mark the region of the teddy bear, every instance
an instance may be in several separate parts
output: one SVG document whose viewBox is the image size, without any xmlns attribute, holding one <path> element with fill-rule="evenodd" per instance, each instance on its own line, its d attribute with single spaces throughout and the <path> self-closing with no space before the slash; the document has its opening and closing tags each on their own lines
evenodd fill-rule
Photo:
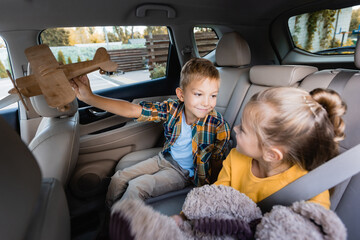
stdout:
<svg viewBox="0 0 360 240">
<path fill-rule="evenodd" d="M 302 201 L 294 203 L 290 206 L 275 205 L 271 211 L 263 214 L 257 205 L 250 198 L 229 186 L 206 185 L 202 187 L 192 189 L 188 194 L 182 208 L 182 215 L 186 217 L 185 221 L 176 222 L 174 217 L 163 215 L 141 201 L 128 199 L 115 203 L 112 209 L 109 230 L 110 240 L 134 240 L 152 239 L 163 240 L 167 239 L 181 240 L 204 239 L 214 240 L 227 239 L 257 239 L 261 240 L 270 239 L 328 239 L 345 240 L 347 236 L 346 229 L 339 217 L 333 212 L 316 203 Z"/>
</svg>

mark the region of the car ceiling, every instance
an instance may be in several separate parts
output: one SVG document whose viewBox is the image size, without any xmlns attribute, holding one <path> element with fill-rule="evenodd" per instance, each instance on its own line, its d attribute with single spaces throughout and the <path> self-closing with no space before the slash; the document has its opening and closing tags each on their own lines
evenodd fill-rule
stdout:
<svg viewBox="0 0 360 240">
<path fill-rule="evenodd" d="M 41 29 L 52 27 L 89 26 L 126 25 L 139 25 L 144 24 L 163 25 L 165 20 L 166 25 L 191 24 L 241 25 L 268 25 L 277 17 L 281 14 L 288 11 L 298 12 L 316 10 L 319 6 L 336 7 L 354 4 L 354 0 L 258 0 L 254 1 L 244 0 L 173 0 L 151 2 L 140 0 L 104 0 L 100 1 L 96 0 L 10 0 L 0 0 L 0 9 L 2 9 L 0 16 L 0 31 L 28 30 Z M 136 8 L 145 4 L 164 4 L 173 8 L 176 13 L 176 17 L 171 19 L 167 19 L 165 11 L 148 11 L 145 18 L 135 16 Z"/>
</svg>

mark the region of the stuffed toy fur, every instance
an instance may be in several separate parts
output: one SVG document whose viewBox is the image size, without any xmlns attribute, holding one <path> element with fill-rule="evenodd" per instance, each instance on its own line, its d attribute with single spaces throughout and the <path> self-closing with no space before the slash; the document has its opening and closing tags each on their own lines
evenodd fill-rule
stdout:
<svg viewBox="0 0 360 240">
<path fill-rule="evenodd" d="M 119 240 L 166 239 L 182 240 L 199 239 L 265 239 L 335 239 L 339 240 L 346 239 L 346 228 L 334 212 L 326 209 L 319 204 L 303 201 L 294 203 L 291 207 L 275 206 L 270 212 L 263 215 L 255 203 L 245 195 L 234 189 L 226 186 L 208 185 L 191 190 L 186 198 L 182 210 L 187 219 L 178 226 L 174 219 L 155 211 L 149 206 L 138 200 L 126 200 L 118 202 L 112 208 L 110 224 L 110 239 Z"/>
</svg>

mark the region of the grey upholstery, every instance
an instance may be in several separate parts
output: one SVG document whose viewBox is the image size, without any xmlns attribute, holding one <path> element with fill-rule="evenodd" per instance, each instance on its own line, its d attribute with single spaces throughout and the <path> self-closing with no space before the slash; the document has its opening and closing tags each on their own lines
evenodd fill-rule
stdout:
<svg viewBox="0 0 360 240">
<path fill-rule="evenodd" d="M 333 190 L 331 197 L 331 207 L 339 216 L 345 224 L 348 230 L 348 239 L 360 239 L 360 233 L 358 226 L 360 215 L 360 208 L 357 206 L 360 201 L 360 174 L 358 174 L 353 177 L 336 186 Z M 346 136 L 344 140 L 340 142 L 340 151 L 343 152 L 360 143 L 360 130 L 359 126 L 360 118 L 360 107 L 359 109 L 360 96 L 359 92 L 360 86 L 360 72 L 353 75 L 341 89 L 332 89 L 341 93 L 342 97 L 347 104 L 347 112 L 343 118 L 346 125 L 345 132 Z M 320 71 L 304 79 L 300 86 L 300 87 L 310 91 L 317 87 L 328 88 L 334 78 L 338 75 L 340 71 L 344 71 L 344 69 L 331 69 Z M 360 55 L 356 54 L 356 58 L 360 58 Z M 358 53 L 358 47 L 356 51 Z"/>
<path fill-rule="evenodd" d="M 44 97 L 42 95 L 30 98 L 36 112 L 43 117 L 43 118 L 39 125 L 35 135 L 31 142 L 29 144 L 29 148 L 37 160 L 44 178 L 57 178 L 64 186 L 69 181 L 71 174 L 75 167 L 78 156 L 79 148 L 79 116 L 77 110 L 78 107 L 76 98 L 71 104 L 70 102 L 69 107 L 65 112 L 61 112 L 54 108 L 49 107 L 46 102 Z"/>
<path fill-rule="evenodd" d="M 238 125 L 241 121 L 242 113 L 246 104 L 253 95 L 265 89 L 270 87 L 289 86 L 297 87 L 304 78 L 311 75 L 318 70 L 316 67 L 296 65 L 259 65 L 251 68 L 249 77 L 251 84 L 248 90 L 246 95 L 241 104 L 240 110 L 238 112 L 236 120 L 234 125 Z M 234 138 L 234 131 L 232 131 L 232 138 Z"/>
<path fill-rule="evenodd" d="M 274 65 L 262 65 L 258 66 L 251 67 L 250 73 L 250 77 L 252 84 L 266 86 L 274 87 L 281 86 L 293 86 L 310 74 L 314 73 L 318 70 L 316 67 L 296 65 L 278 65 L 280 66 Z"/>
<path fill-rule="evenodd" d="M 237 67 L 246 65 L 250 65 L 251 55 L 250 49 L 246 40 L 241 37 L 237 32 L 228 32 L 230 33 L 225 33 L 219 41 L 217 45 L 215 55 L 216 59 L 216 63 L 218 66 Z"/>
<path fill-rule="evenodd" d="M 251 55 L 249 47 L 246 41 L 236 32 L 225 33 L 219 41 L 217 45 L 215 57 L 217 68 L 220 74 L 221 82 L 217 102 L 215 109 L 222 114 L 231 127 L 232 127 L 237 115 L 237 111 L 240 107 L 240 105 L 244 98 L 250 85 L 249 74 L 251 59 Z"/>
<path fill-rule="evenodd" d="M 14 240 L 24 239 L 35 240 L 44 240 L 48 239 L 57 240 L 65 240 L 70 239 L 70 220 L 68 208 L 64 191 L 62 186 L 56 179 L 47 179 L 42 181 L 40 170 L 38 165 L 34 157 L 14 130 L 0 117 L 0 130 L 4 137 L 0 139 L 0 148 L 2 156 L 0 163 L 0 186 L 1 190 L 0 207 L 0 233 L 1 239 Z"/>
</svg>

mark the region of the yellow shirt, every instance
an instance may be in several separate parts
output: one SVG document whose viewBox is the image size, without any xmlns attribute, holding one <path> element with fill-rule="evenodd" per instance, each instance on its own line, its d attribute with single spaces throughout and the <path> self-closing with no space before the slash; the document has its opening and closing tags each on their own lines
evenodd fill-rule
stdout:
<svg viewBox="0 0 360 240">
<path fill-rule="evenodd" d="M 300 177 L 309 172 L 296 165 L 281 173 L 267 178 L 259 178 L 253 175 L 251 170 L 252 164 L 252 159 L 240 153 L 233 148 L 223 163 L 223 167 L 220 172 L 217 181 L 213 184 L 220 185 L 230 186 L 239 191 L 245 194 L 256 203 L 260 201 L 274 193 Z M 321 193 L 310 200 L 312 202 L 319 203 L 327 209 L 330 209 L 330 196 L 328 190 Z"/>
</svg>

